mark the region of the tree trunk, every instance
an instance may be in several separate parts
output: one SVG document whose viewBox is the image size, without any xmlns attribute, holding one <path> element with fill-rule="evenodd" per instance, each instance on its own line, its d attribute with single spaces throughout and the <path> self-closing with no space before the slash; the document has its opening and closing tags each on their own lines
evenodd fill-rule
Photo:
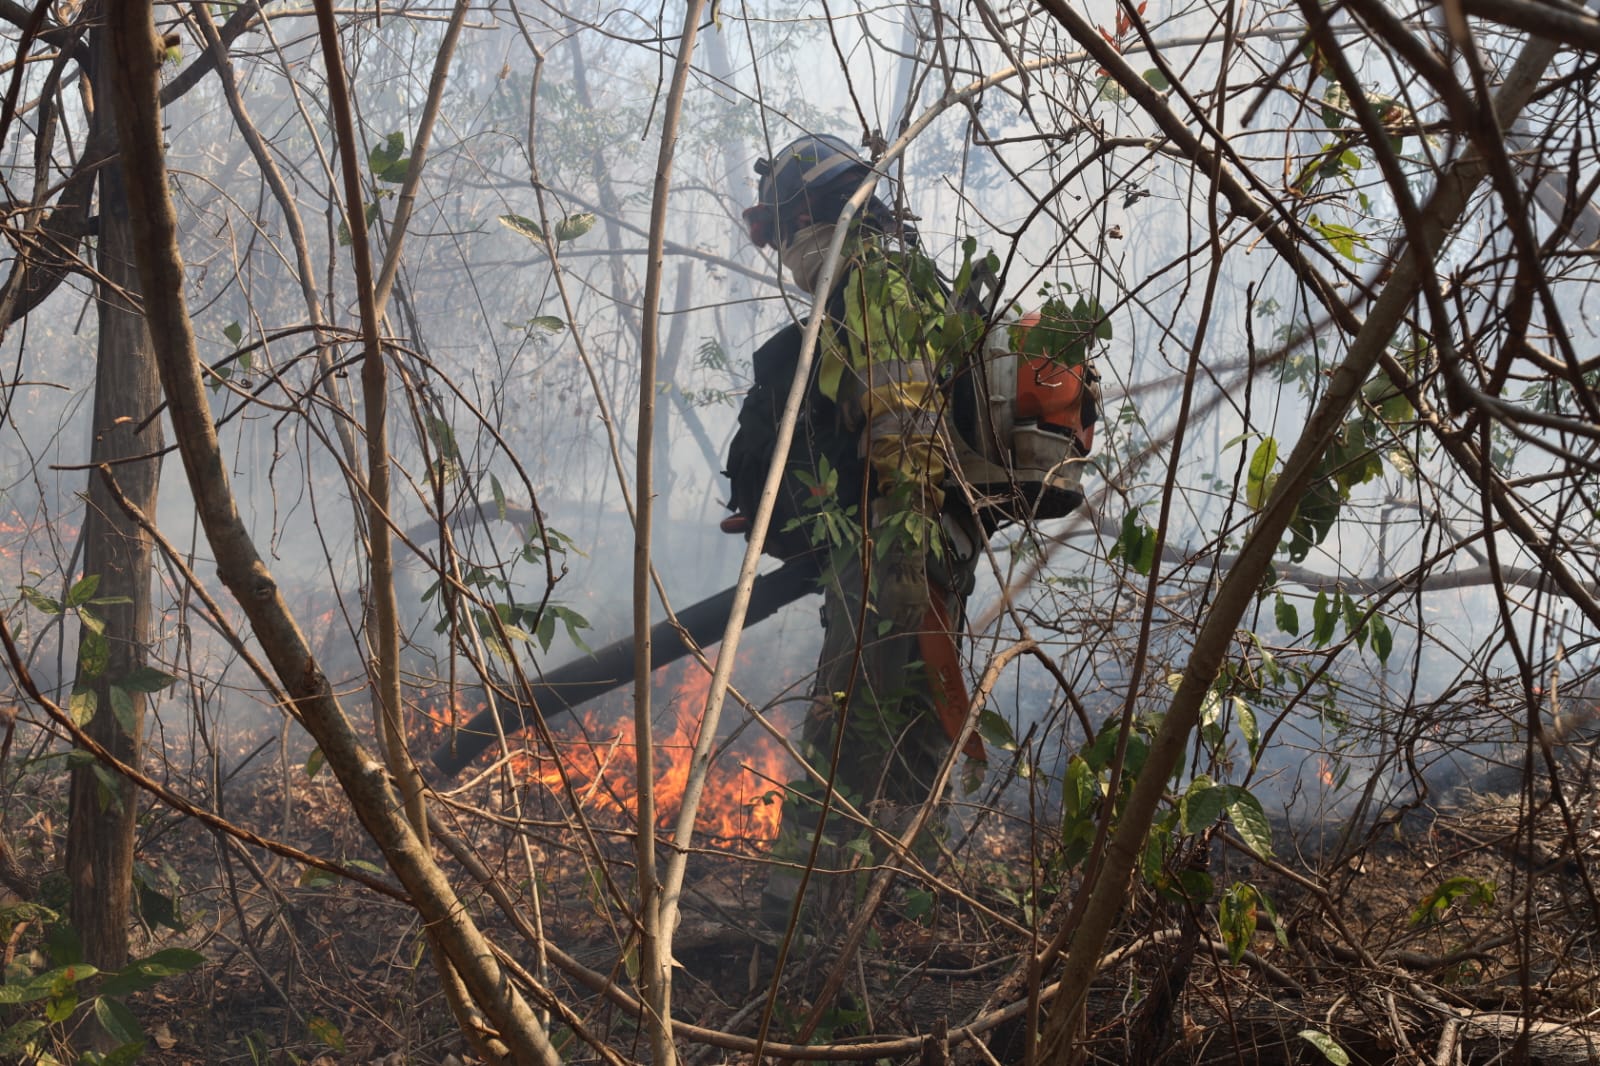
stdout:
<svg viewBox="0 0 1600 1066">
<path fill-rule="evenodd" d="M 161 397 L 154 356 L 142 314 L 129 301 L 138 299 L 139 283 L 134 259 L 131 225 L 120 162 L 114 157 L 100 169 L 98 268 L 104 279 L 98 290 L 98 334 L 91 462 L 110 471 L 123 493 L 147 515 L 155 515 L 162 441 L 159 419 L 141 429 Z M 81 658 L 75 691 L 93 691 L 96 710 L 86 730 L 124 762 L 138 765 L 146 697 L 131 687 L 117 692 L 118 714 L 113 708 L 112 687 L 144 665 L 150 636 L 152 543 L 112 500 L 100 468 L 89 474 L 87 515 L 82 525 L 83 574 L 100 578 L 95 598 L 125 600 L 89 608 L 104 623 L 103 636 L 108 655 L 101 668 Z M 136 802 L 132 784 L 87 764 L 72 770 L 66 861 L 71 888 L 70 919 L 81 941 L 84 961 L 104 970 L 120 968 L 127 958 Z M 112 131 L 117 95 L 110 89 L 110 41 L 105 29 L 95 28 L 91 44 L 94 123 Z M 80 629 L 80 645 L 97 642 L 97 636 L 87 624 Z"/>
</svg>

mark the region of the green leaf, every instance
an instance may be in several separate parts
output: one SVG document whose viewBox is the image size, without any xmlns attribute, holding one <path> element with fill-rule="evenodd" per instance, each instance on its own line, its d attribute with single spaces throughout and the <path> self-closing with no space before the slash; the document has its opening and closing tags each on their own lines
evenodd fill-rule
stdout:
<svg viewBox="0 0 1600 1066">
<path fill-rule="evenodd" d="M 91 600 L 99 586 L 101 579 L 100 574 L 91 574 L 85 576 L 74 584 L 68 592 L 66 603 L 66 608 L 75 608 Z"/>
<path fill-rule="evenodd" d="M 92 680 L 101 677 L 109 663 L 110 646 L 103 632 L 103 624 L 85 612 L 79 612 L 84 625 L 79 644 L 78 659 L 80 674 L 85 680 Z"/>
<path fill-rule="evenodd" d="M 64 609 L 60 601 L 46 595 L 33 586 L 22 585 L 19 590 L 24 600 L 37 610 L 50 615 L 60 615 Z"/>
<path fill-rule="evenodd" d="M 1298 635 L 1299 627 L 1298 614 L 1296 606 L 1279 593 L 1275 599 L 1274 620 L 1279 630 L 1292 636 Z"/>
<path fill-rule="evenodd" d="M 1256 448 L 1248 466 L 1246 490 L 1246 501 L 1252 509 L 1259 510 L 1265 503 L 1275 483 L 1278 444 L 1274 437 L 1266 437 Z"/>
<path fill-rule="evenodd" d="M 1362 619 L 1364 613 L 1358 603 L 1349 594 L 1341 594 L 1339 598 L 1341 611 L 1347 636 L 1356 637 L 1359 644 L 1364 642 L 1365 634 Z"/>
<path fill-rule="evenodd" d="M 335 883 L 338 879 L 334 874 L 320 867 L 313 867 L 307 866 L 297 881 L 298 886 L 303 888 L 314 887 Z"/>
<path fill-rule="evenodd" d="M 1045 358 L 1067 367 L 1079 366 L 1087 360 L 1092 342 L 1112 339 L 1112 328 L 1108 316 L 1096 299 L 1079 297 L 1070 308 L 1060 296 L 1051 296 L 1038 311 L 1038 322 L 1028 327 L 1020 323 L 1011 327 L 1010 336 L 1014 349 L 1024 355 Z"/>
<path fill-rule="evenodd" d="M 1458 901 L 1477 907 L 1488 907 L 1494 904 L 1496 896 L 1496 886 L 1493 882 L 1483 881 L 1467 876 L 1455 876 L 1449 878 L 1425 896 L 1411 912 L 1410 924 L 1414 926 L 1433 924 L 1441 920 Z"/>
<path fill-rule="evenodd" d="M 1337 129 L 1345 125 L 1345 112 L 1352 110 L 1349 98 L 1342 86 L 1336 83 L 1330 83 L 1323 93 L 1322 121 L 1329 129 Z"/>
<path fill-rule="evenodd" d="M 1125 514 L 1120 535 L 1108 553 L 1111 560 L 1122 558 L 1128 565 L 1141 574 L 1148 575 L 1154 562 L 1155 546 L 1155 531 L 1144 525 L 1137 511 L 1131 510 Z"/>
<path fill-rule="evenodd" d="M 16 1056 L 15 1061 L 29 1061 L 21 1056 L 37 1034 L 48 1028 L 48 1023 L 40 1019 L 21 1020 L 0 1033 L 0 1056 Z"/>
<path fill-rule="evenodd" d="M 118 974 L 125 973 L 136 968 L 139 973 L 160 977 L 175 976 L 192 971 L 207 962 L 206 956 L 200 952 L 184 948 L 173 947 L 160 950 L 145 958 L 131 963 Z"/>
<path fill-rule="evenodd" d="M 308 779 L 314 779 L 324 764 L 325 759 L 320 746 L 312 748 L 304 765 L 305 773 Z"/>
<path fill-rule="evenodd" d="M 124 733 L 133 736 L 138 733 L 135 717 L 135 707 L 132 695 L 121 685 L 113 684 L 109 689 L 110 704 L 113 715 Z"/>
<path fill-rule="evenodd" d="M 69 988 L 58 995 L 54 995 L 45 1001 L 44 1012 L 46 1021 L 53 1025 L 64 1022 L 76 1011 L 79 1001 L 77 990 Z"/>
<path fill-rule="evenodd" d="M 557 241 L 569 241 L 579 238 L 591 230 L 597 222 L 596 215 L 590 212 L 582 212 L 565 217 L 556 224 L 555 233 Z"/>
<path fill-rule="evenodd" d="M 1101 75 L 1096 78 L 1094 83 L 1098 100 L 1105 102 L 1116 103 L 1126 99 L 1126 93 L 1108 75 Z"/>
<path fill-rule="evenodd" d="M 425 418 L 425 428 L 429 439 L 441 457 L 447 459 L 455 459 L 460 457 L 452 426 L 446 421 L 433 415 Z"/>
<path fill-rule="evenodd" d="M 94 1000 L 94 1010 L 96 1018 L 105 1032 L 121 1045 L 134 1044 L 143 1044 L 145 1036 L 137 1020 L 127 1006 L 117 999 L 101 994 Z"/>
<path fill-rule="evenodd" d="M 502 224 L 532 241 L 544 246 L 548 245 L 547 239 L 538 222 L 524 216 L 513 214 L 498 215 L 498 219 Z"/>
<path fill-rule="evenodd" d="M 1300 501 L 1290 526 L 1290 542 L 1287 550 L 1292 562 L 1302 562 L 1313 547 L 1322 542 L 1333 527 L 1344 501 L 1338 487 L 1331 478 L 1325 477 L 1314 483 Z"/>
<path fill-rule="evenodd" d="M 1182 813 L 1184 830 L 1192 834 L 1197 834 L 1216 822 L 1221 816 L 1229 799 L 1229 789 L 1225 786 L 1216 786 L 1206 775 L 1199 775 L 1191 784 L 1180 805 Z"/>
<path fill-rule="evenodd" d="M 241 342 L 243 334 L 243 329 L 239 322 L 235 321 L 224 327 L 223 332 L 226 339 L 231 343 L 236 346 Z"/>
<path fill-rule="evenodd" d="M 152 667 L 144 666 L 135 669 L 116 683 L 132 692 L 157 693 L 171 686 L 178 680 L 176 676 Z"/>
<path fill-rule="evenodd" d="M 548 652 L 555 635 L 556 618 L 554 612 L 549 610 L 548 605 L 546 610 L 540 615 L 535 632 L 542 651 Z"/>
<path fill-rule="evenodd" d="M 137 911 L 147 924 L 154 928 L 165 927 L 181 932 L 188 926 L 181 915 L 181 903 L 177 894 L 163 891 L 159 884 L 144 876 L 135 876 Z"/>
<path fill-rule="evenodd" d="M 1345 225 L 1323 221 L 1318 215 L 1312 214 L 1308 219 L 1308 225 L 1327 241 L 1336 252 L 1355 263 L 1364 262 L 1356 250 L 1369 248 L 1369 239 L 1358 231 Z"/>
<path fill-rule="evenodd" d="M 144 1049 L 144 1042 L 125 1044 L 104 1056 L 96 1066 L 131 1066 L 138 1061 Z"/>
<path fill-rule="evenodd" d="M 1325 590 L 1319 590 L 1313 605 L 1313 642 L 1315 646 L 1324 646 L 1332 639 L 1338 619 L 1337 608 L 1338 593 L 1331 599 Z"/>
<path fill-rule="evenodd" d="M 376 180 L 392 184 L 400 184 L 404 181 L 410 162 L 410 156 L 405 153 L 405 136 L 403 132 L 397 131 L 388 135 L 382 144 L 374 147 L 368 154 L 369 167 Z"/>
<path fill-rule="evenodd" d="M 991 710 L 986 709 L 980 712 L 977 724 L 977 731 L 987 745 L 1003 751 L 1014 751 L 1017 747 L 1016 737 L 1009 723 L 1004 717 Z"/>
<path fill-rule="evenodd" d="M 1259 727 L 1254 712 L 1247 702 L 1242 697 L 1234 696 L 1234 703 L 1235 717 L 1239 725 L 1240 730 L 1246 742 L 1248 750 L 1253 759 L 1257 754 L 1260 741 Z"/>
<path fill-rule="evenodd" d="M 96 975 L 99 971 L 89 964 L 75 963 L 38 974 L 25 981 L 0 984 L 0 1004 L 17 1004 L 33 1002 L 60 995 L 77 983 Z"/>
<path fill-rule="evenodd" d="M 1224 892 L 1219 903 L 1218 922 L 1223 942 L 1228 950 L 1230 960 L 1235 966 L 1240 962 L 1251 941 L 1257 924 L 1257 893 L 1253 886 L 1239 882 Z"/>
<path fill-rule="evenodd" d="M 1070 760 L 1063 781 L 1063 812 L 1070 818 L 1080 818 L 1090 813 L 1094 808 L 1097 792 L 1097 781 L 1094 771 L 1082 756 L 1074 755 Z"/>
<path fill-rule="evenodd" d="M 82 688 L 74 691 L 69 700 L 68 708 L 69 714 L 74 724 L 83 729 L 93 717 L 98 707 L 98 698 L 96 692 L 91 688 Z"/>
<path fill-rule="evenodd" d="M 504 521 L 507 515 L 507 508 L 506 495 L 502 486 L 495 474 L 489 473 L 489 479 L 492 493 L 496 508 L 496 515 L 499 520 Z"/>
<path fill-rule="evenodd" d="M 1374 614 L 1369 622 L 1371 646 L 1381 663 L 1386 664 L 1393 647 L 1393 635 L 1382 616 Z"/>
<path fill-rule="evenodd" d="M 1179 871 L 1177 879 L 1182 899 L 1201 906 L 1211 898 L 1215 890 L 1214 880 L 1207 871 L 1186 868 Z"/>
<path fill-rule="evenodd" d="M 1154 67 L 1143 72 L 1142 76 L 1145 81 L 1158 91 L 1165 92 L 1170 89 L 1170 83 L 1164 73 Z"/>
<path fill-rule="evenodd" d="M 1319 1030 L 1309 1029 L 1300 1031 L 1298 1035 L 1320 1051 L 1327 1060 L 1335 1066 L 1349 1066 L 1349 1058 L 1347 1053 L 1329 1036 Z"/>
<path fill-rule="evenodd" d="M 307 1028 L 309 1032 L 315 1039 L 341 1053 L 347 1049 L 342 1033 L 334 1023 L 325 1018 L 318 1016 L 312 1016 L 307 1021 Z"/>
<path fill-rule="evenodd" d="M 1246 789 L 1230 786 L 1231 797 L 1227 807 L 1229 818 L 1241 838 L 1250 848 L 1263 857 L 1270 857 L 1272 853 L 1271 828 L 1259 800 Z"/>
<path fill-rule="evenodd" d="M 547 607 L 562 623 L 569 638 L 577 648 L 588 655 L 591 650 L 581 638 L 578 630 L 589 628 L 589 623 L 586 618 L 577 612 L 563 605 L 552 603 Z"/>
</svg>

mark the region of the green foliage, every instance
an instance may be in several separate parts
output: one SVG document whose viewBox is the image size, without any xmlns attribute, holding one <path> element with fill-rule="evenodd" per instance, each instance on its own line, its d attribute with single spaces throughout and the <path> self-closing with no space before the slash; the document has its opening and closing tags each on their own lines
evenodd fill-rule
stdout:
<svg viewBox="0 0 1600 1066">
<path fill-rule="evenodd" d="M 931 916 L 936 898 L 933 892 L 919 888 L 907 891 L 902 911 L 906 918 L 925 924 L 924 920 Z"/>
<path fill-rule="evenodd" d="M 188 925 L 182 914 L 182 895 L 180 877 L 171 864 L 164 860 L 155 868 L 136 863 L 132 869 L 135 909 L 138 916 L 152 931 L 164 927 L 179 932 L 186 930 Z"/>
<path fill-rule="evenodd" d="M 396 131 L 387 135 L 384 141 L 370 150 L 367 159 L 370 170 L 375 180 L 391 184 L 403 184 L 411 159 L 410 155 L 405 152 L 406 139 L 404 132 Z"/>
<path fill-rule="evenodd" d="M 314 1016 L 307 1019 L 307 1030 L 313 1038 L 337 1052 L 343 1053 L 346 1049 L 346 1042 L 340 1029 L 332 1022 L 324 1017 Z"/>
<path fill-rule="evenodd" d="M 1069 871 L 1085 859 L 1093 842 L 1105 795 L 1110 785 L 1110 772 L 1120 732 L 1120 722 L 1113 720 L 1107 722 L 1093 740 L 1070 759 L 1062 781 L 1062 862 Z M 1118 791 L 1113 807 L 1113 819 L 1120 817 L 1137 777 L 1147 760 L 1156 725 L 1155 721 L 1141 718 L 1132 725 L 1128 734 Z M 1181 766 L 1174 774 L 1182 774 Z"/>
<path fill-rule="evenodd" d="M 1137 510 L 1130 510 L 1125 514 L 1120 534 L 1109 551 L 1108 558 L 1113 561 L 1120 558 L 1131 568 L 1142 575 L 1148 575 L 1154 564 L 1157 541 L 1156 530 L 1144 524 Z"/>
<path fill-rule="evenodd" d="M 1331 1036 L 1319 1030 L 1308 1029 L 1300 1031 L 1298 1035 L 1318 1050 L 1334 1066 L 1349 1066 L 1349 1056 L 1337 1043 Z"/>
<path fill-rule="evenodd" d="M 1218 912 L 1218 924 L 1222 941 L 1227 949 L 1230 962 L 1237 966 L 1248 948 L 1256 928 L 1258 911 L 1258 897 L 1255 888 L 1247 883 L 1240 883 L 1229 887 L 1221 896 Z"/>
<path fill-rule="evenodd" d="M 1015 325 L 1011 327 L 1011 342 L 1014 350 L 1026 355 L 1045 358 L 1067 367 L 1079 366 L 1087 361 L 1093 348 L 1112 339 L 1113 330 L 1107 313 L 1093 296 L 1079 296 L 1069 307 L 1063 295 L 1053 294 L 1047 285 L 1039 293 L 1047 298 L 1039 310 L 1039 321 L 1030 327 Z"/>
<path fill-rule="evenodd" d="M 819 456 L 816 475 L 797 467 L 791 472 L 809 492 L 802 502 L 804 513 L 788 520 L 782 532 L 803 531 L 812 545 L 831 550 L 858 542 L 860 533 L 857 504 L 843 505 L 838 489 L 839 474 L 825 456 Z"/>
<path fill-rule="evenodd" d="M 11 1008 L 7 1016 L 10 1023 L 0 1034 L 0 1059 L 48 1066 L 74 1060 L 87 1066 L 120 1066 L 137 1061 L 147 1041 L 138 1020 L 122 1001 L 127 995 L 152 988 L 165 979 L 192 971 L 206 961 L 204 956 L 188 949 L 168 948 L 131 962 L 115 972 L 104 973 L 78 959 L 77 934 L 52 910 L 36 904 L 24 903 L 0 909 L 0 929 L 13 946 L 28 927 L 38 932 L 43 950 L 11 952 L 0 990 L 0 1006 Z M 75 1056 L 70 1041 L 83 1035 L 67 1023 L 82 1007 L 117 1045 L 106 1054 L 86 1050 Z"/>
<path fill-rule="evenodd" d="M 713 372 L 727 372 L 730 368 L 731 362 L 727 353 L 718 340 L 713 337 L 706 337 L 695 351 L 694 365 L 697 370 Z"/>
<path fill-rule="evenodd" d="M 95 685 L 104 679 L 110 664 L 111 646 L 105 634 L 106 623 L 98 608 L 126 605 L 131 601 L 125 596 L 103 597 L 96 595 L 101 581 L 100 574 L 84 575 L 71 586 L 62 600 L 50 597 L 35 586 L 18 587 L 23 600 L 37 611 L 52 616 L 74 615 L 81 626 L 77 659 L 77 683 L 68 699 L 67 711 L 78 727 L 85 727 L 101 707 Z M 175 683 L 177 677 L 152 667 L 136 667 L 124 677 L 110 679 L 108 686 L 110 709 L 125 733 L 136 732 L 134 696 L 159 693 Z"/>
<path fill-rule="evenodd" d="M 1222 940 L 1228 951 L 1231 963 L 1237 965 L 1248 948 L 1262 914 L 1266 915 L 1273 927 L 1276 938 L 1280 944 L 1287 946 L 1287 934 L 1270 901 L 1255 885 L 1247 882 L 1239 882 L 1229 887 L 1220 897 L 1218 911 L 1218 924 Z"/>
<path fill-rule="evenodd" d="M 1333 247 L 1336 252 L 1355 263 L 1364 262 L 1357 250 L 1366 250 L 1370 248 L 1369 238 L 1358 230 L 1345 225 L 1324 220 L 1318 214 L 1311 214 L 1307 220 L 1307 224 Z"/>
<path fill-rule="evenodd" d="M 1297 607 L 1280 593 L 1275 595 L 1274 621 L 1277 627 L 1283 632 L 1291 636 L 1297 636 L 1299 632 L 1299 619 Z"/>
<path fill-rule="evenodd" d="M 368 231 L 381 217 L 380 201 L 393 195 L 390 190 L 378 189 L 375 193 L 375 199 L 363 207 L 363 218 Z M 337 233 L 338 242 L 343 248 L 351 245 L 353 241 L 352 233 L 346 219 L 341 217 L 338 224 Z"/>
<path fill-rule="evenodd" d="M 1096 77 L 1093 83 L 1096 97 L 1100 101 L 1110 103 L 1119 103 L 1127 98 L 1127 94 L 1109 75 L 1102 73 Z"/>
<path fill-rule="evenodd" d="M 1466 876 L 1454 876 L 1447 879 L 1421 899 L 1410 915 L 1410 924 L 1414 926 L 1425 926 L 1435 924 L 1442 920 L 1457 903 L 1480 908 L 1487 908 L 1494 904 L 1496 897 L 1496 887 L 1494 883 Z"/>
<path fill-rule="evenodd" d="M 1216 783 L 1204 775 L 1197 775 L 1180 801 L 1179 807 L 1183 828 L 1190 833 L 1198 833 L 1218 821 L 1225 813 L 1242 840 L 1261 856 L 1272 855 L 1271 830 L 1260 801 L 1248 790 L 1240 786 Z"/>
<path fill-rule="evenodd" d="M 590 627 L 586 617 L 558 601 L 524 602 L 511 595 L 517 588 L 504 570 L 466 564 L 460 574 L 461 589 L 479 595 L 480 603 L 467 608 L 456 594 L 440 595 L 441 591 L 450 592 L 442 580 L 437 580 L 420 595 L 421 602 L 439 601 L 442 614 L 433 631 L 443 635 L 462 622 L 472 625 L 491 653 L 507 661 L 513 653 L 502 636 L 514 643 L 538 643 L 542 651 L 549 651 L 560 626 L 575 646 L 586 653 L 590 651 L 579 632 Z M 547 554 L 559 557 L 578 550 L 569 536 L 547 524 L 530 528 L 516 559 L 521 563 L 544 567 Z M 491 473 L 489 481 L 501 518 L 506 514 L 505 490 Z"/>
<path fill-rule="evenodd" d="M 538 244 L 543 245 L 548 242 L 543 229 L 537 221 L 518 214 L 503 214 L 497 217 L 504 226 Z"/>
<path fill-rule="evenodd" d="M 508 228 L 548 251 L 557 249 L 561 243 L 574 240 L 589 232 L 597 222 L 596 216 L 589 212 L 581 212 L 563 217 L 554 224 L 552 233 L 548 234 L 536 220 L 517 214 L 505 214 L 498 216 L 498 220 Z"/>
<path fill-rule="evenodd" d="M 558 316 L 548 315 L 538 315 L 528 318 L 524 323 L 506 322 L 502 324 L 508 329 L 521 331 L 530 337 L 541 337 L 546 335 L 559 333 L 565 330 L 567 326 L 566 321 Z"/>
<path fill-rule="evenodd" d="M 1278 444 L 1275 438 L 1269 436 L 1264 438 L 1253 453 L 1248 465 L 1246 491 L 1246 501 L 1251 508 L 1259 510 L 1265 503 L 1276 481 L 1276 468 L 1278 452 Z"/>
<path fill-rule="evenodd" d="M 591 230 L 596 223 L 596 215 L 590 212 L 583 212 L 563 217 L 555 226 L 555 237 L 558 242 L 570 241 L 579 238 Z"/>
<path fill-rule="evenodd" d="M 1381 455 L 1376 445 L 1386 431 L 1372 410 L 1365 407 L 1342 425 L 1313 475 L 1313 482 L 1304 495 L 1290 523 L 1288 540 L 1284 549 L 1293 562 L 1303 561 L 1314 547 L 1322 543 L 1335 524 L 1342 508 L 1355 488 L 1381 477 L 1384 468 Z"/>
<path fill-rule="evenodd" d="M 980 712 L 976 728 L 978 733 L 989 747 L 1003 751 L 1017 751 L 1017 739 L 1009 722 L 1002 716 L 992 710 L 986 708 Z"/>
<path fill-rule="evenodd" d="M 1386 663 L 1393 649 L 1393 635 L 1382 615 L 1369 608 L 1362 602 L 1339 590 L 1329 591 L 1319 590 L 1313 602 L 1313 623 L 1312 640 L 1313 646 L 1322 647 L 1332 642 L 1342 622 L 1346 639 L 1353 639 L 1358 648 L 1369 648 L 1381 662 Z"/>
</svg>

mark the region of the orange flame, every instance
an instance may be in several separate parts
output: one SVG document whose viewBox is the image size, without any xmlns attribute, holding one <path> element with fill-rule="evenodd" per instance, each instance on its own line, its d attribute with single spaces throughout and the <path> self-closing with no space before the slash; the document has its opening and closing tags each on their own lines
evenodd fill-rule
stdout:
<svg viewBox="0 0 1600 1066">
<path fill-rule="evenodd" d="M 0 521 L 0 557 L 9 560 L 22 559 L 25 570 L 37 566 L 34 557 L 42 541 L 48 541 L 52 535 L 50 526 L 40 515 L 26 516 L 16 509 L 12 509 L 9 515 Z M 54 535 L 62 543 L 69 543 L 77 538 L 80 532 L 78 527 L 64 520 L 58 520 L 55 525 Z"/>
<path fill-rule="evenodd" d="M 540 747 L 512 760 L 513 773 L 560 796 L 567 794 L 563 770 L 573 798 L 589 815 L 631 822 L 637 815 L 637 752 L 631 719 L 614 707 L 584 711 L 573 721 L 553 727 L 554 753 Z M 752 729 L 724 748 L 716 749 L 698 812 L 695 834 L 705 842 L 749 853 L 766 850 L 779 831 L 782 784 L 793 776 L 793 764 L 779 744 L 764 732 Z M 672 726 L 654 735 L 654 788 L 658 829 L 672 831 L 681 809 L 711 675 L 693 660 L 686 662 L 664 708 Z M 464 722 L 480 709 L 457 704 L 446 713 L 457 722 Z"/>
</svg>

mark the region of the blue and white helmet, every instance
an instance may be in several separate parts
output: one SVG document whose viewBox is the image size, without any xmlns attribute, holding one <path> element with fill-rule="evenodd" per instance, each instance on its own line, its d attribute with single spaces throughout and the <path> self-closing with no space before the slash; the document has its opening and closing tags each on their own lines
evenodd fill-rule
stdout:
<svg viewBox="0 0 1600 1066">
<path fill-rule="evenodd" d="M 808 196 L 839 187 L 847 181 L 857 184 L 873 171 L 872 166 L 841 138 L 829 135 L 807 135 L 796 140 L 777 152 L 771 160 L 759 159 L 754 169 L 759 178 L 758 203 L 743 213 L 751 241 L 759 248 L 776 246 L 789 227 L 784 226 L 796 208 L 806 209 Z"/>
</svg>

